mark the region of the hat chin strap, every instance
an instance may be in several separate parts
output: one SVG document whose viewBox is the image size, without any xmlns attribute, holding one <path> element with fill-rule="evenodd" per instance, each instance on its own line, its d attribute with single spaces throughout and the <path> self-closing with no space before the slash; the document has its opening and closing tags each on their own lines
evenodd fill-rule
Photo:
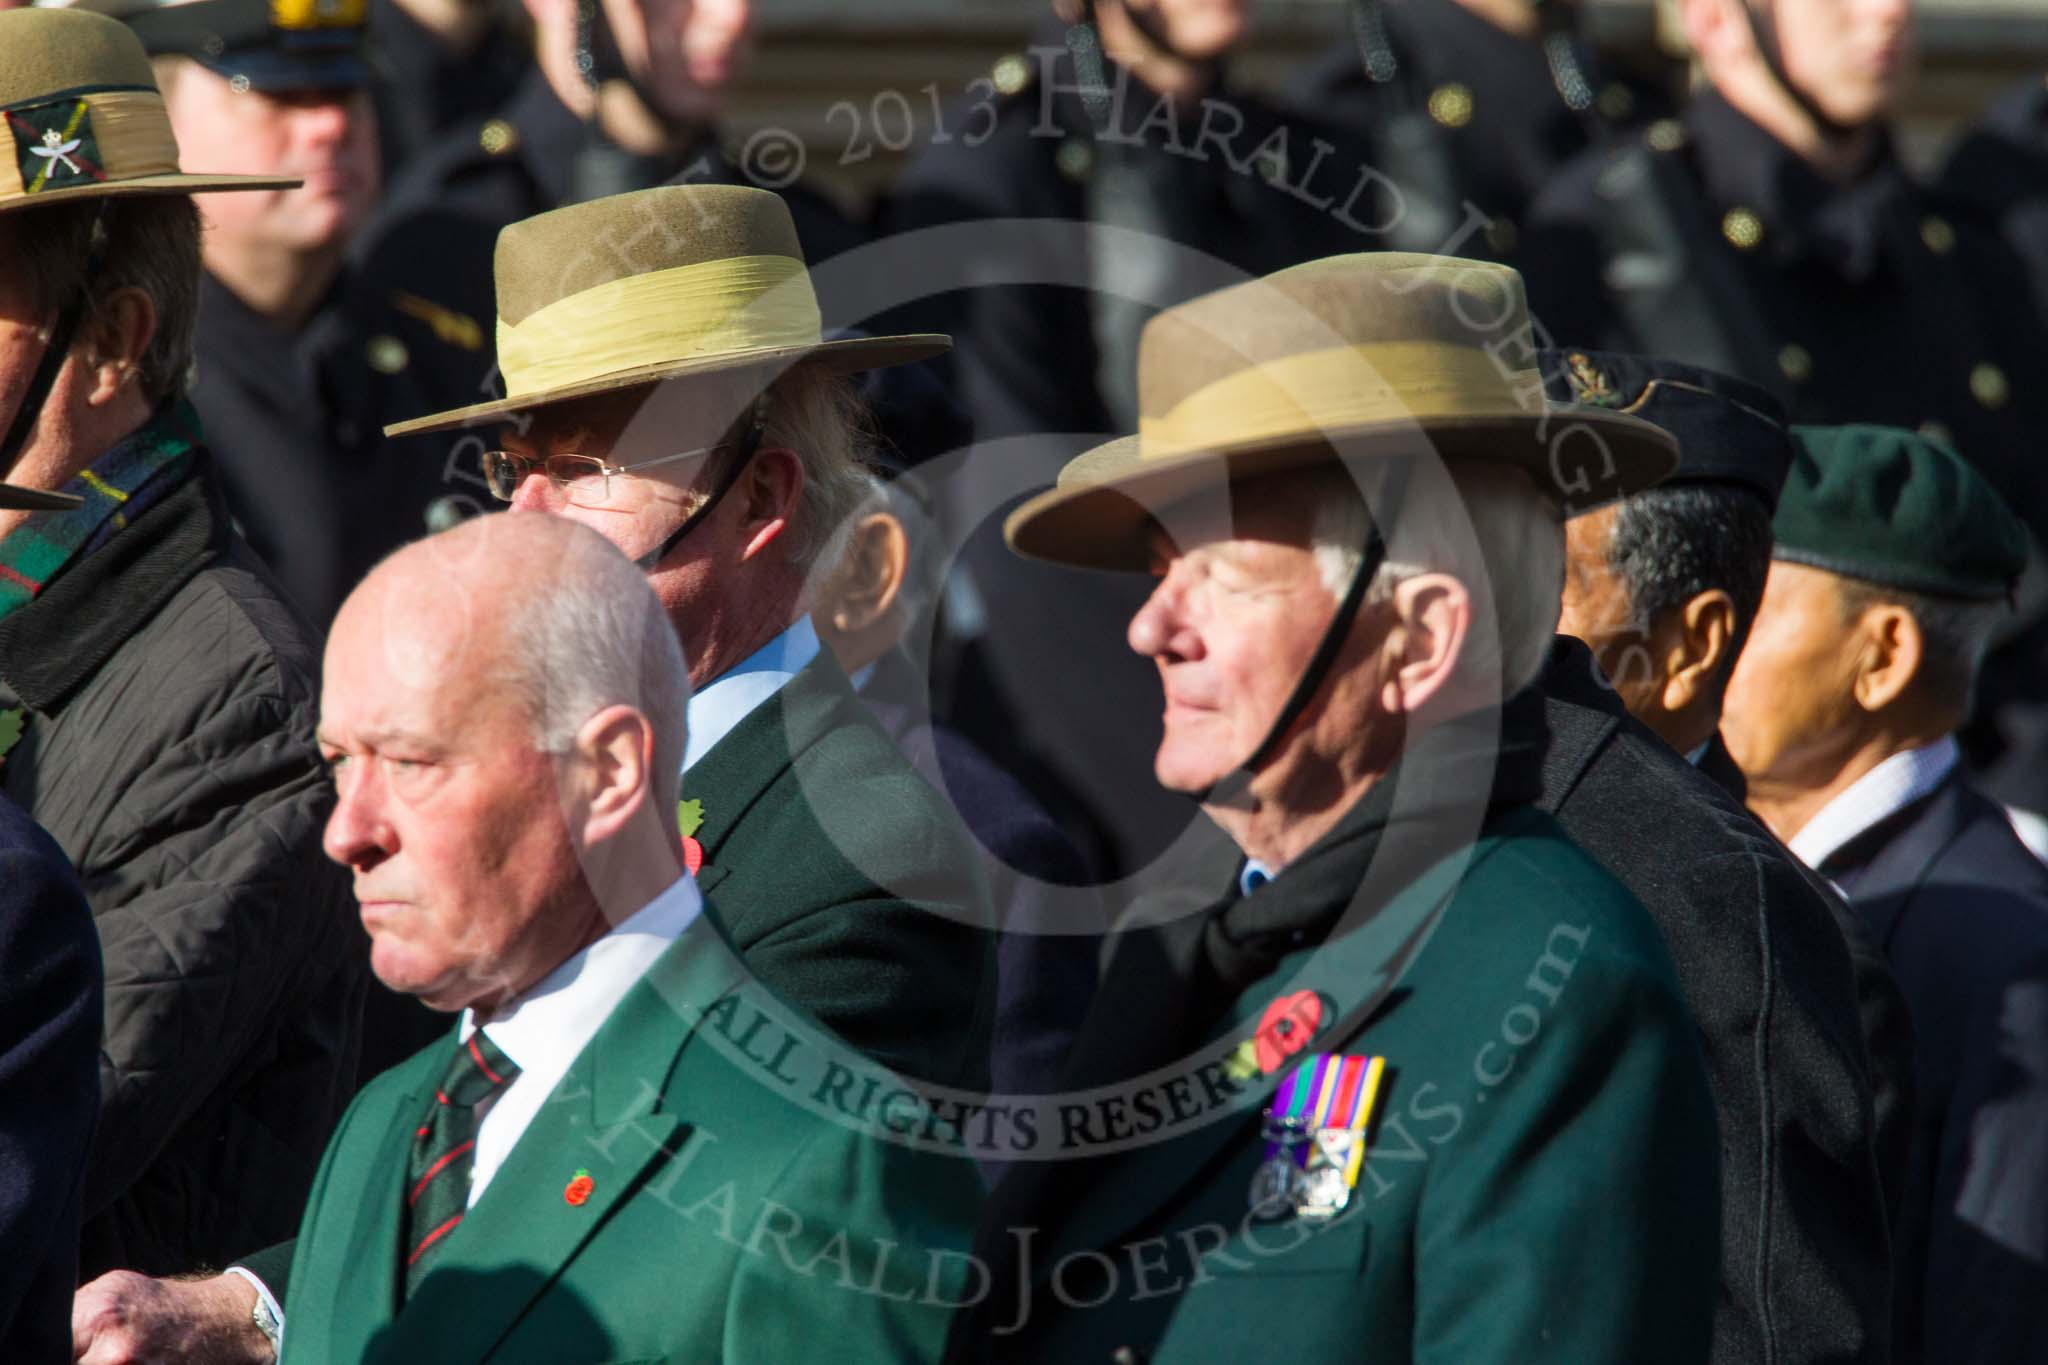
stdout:
<svg viewBox="0 0 2048 1365">
<path fill-rule="evenodd" d="M 752 421 L 736 459 L 722 476 L 708 498 L 686 517 L 684 521 L 653 549 L 634 561 L 643 574 L 653 573 L 664 558 L 707 518 L 732 488 L 759 448 L 765 428 L 765 401 L 756 405 Z"/>
<path fill-rule="evenodd" d="M 1320 692 L 1352 630 L 1370 584 L 1386 560 L 1387 548 L 1380 528 L 1381 518 L 1375 516 L 1359 563 L 1315 651 L 1291 693 L 1262 740 L 1239 766 L 1198 797 L 1201 804 L 1232 804 L 1247 793 L 1259 767 L 1271 757 L 1287 733 Z M 1387 509 L 1386 520 L 1391 521 L 1405 476 L 1397 472 L 1381 501 Z"/>
<path fill-rule="evenodd" d="M 99 200 L 88 235 L 89 248 L 79 283 L 55 316 L 41 358 L 0 445 L 0 473 L 10 476 L 39 420 L 72 345 L 87 305 L 91 278 L 97 271 L 106 248 L 101 230 L 106 212 L 106 199 Z"/>
</svg>

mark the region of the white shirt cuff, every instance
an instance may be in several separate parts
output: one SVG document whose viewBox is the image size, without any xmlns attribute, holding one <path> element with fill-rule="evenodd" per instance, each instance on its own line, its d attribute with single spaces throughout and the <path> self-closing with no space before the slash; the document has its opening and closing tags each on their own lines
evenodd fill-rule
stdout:
<svg viewBox="0 0 2048 1365">
<path fill-rule="evenodd" d="M 281 1359 L 283 1327 L 285 1319 L 282 1307 L 262 1280 L 251 1271 L 241 1266 L 230 1266 L 222 1273 L 242 1278 L 250 1284 L 279 1324 L 279 1335 L 278 1350 Z"/>
</svg>

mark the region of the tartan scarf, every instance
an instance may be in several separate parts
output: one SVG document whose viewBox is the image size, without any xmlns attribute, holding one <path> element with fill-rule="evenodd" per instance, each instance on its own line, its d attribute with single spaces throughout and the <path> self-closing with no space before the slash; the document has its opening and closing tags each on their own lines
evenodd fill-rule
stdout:
<svg viewBox="0 0 2048 1365">
<path fill-rule="evenodd" d="M 192 465 L 200 428 L 198 415 L 182 398 L 159 409 L 144 425 L 120 441 L 67 483 L 61 491 L 81 496 L 85 503 L 74 510 L 41 514 L 0 539 L 0 619 L 30 602 L 72 562 L 95 549 L 181 481 Z"/>
</svg>

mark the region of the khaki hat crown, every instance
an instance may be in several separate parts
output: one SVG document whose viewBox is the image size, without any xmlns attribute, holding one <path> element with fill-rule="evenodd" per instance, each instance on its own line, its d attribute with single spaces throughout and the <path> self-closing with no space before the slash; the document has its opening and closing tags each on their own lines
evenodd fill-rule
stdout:
<svg viewBox="0 0 2048 1365">
<path fill-rule="evenodd" d="M 1580 510 L 1652 485 L 1676 466 L 1675 442 L 1651 423 L 1603 409 L 1550 404 L 1545 397 L 1523 282 L 1516 270 L 1493 263 L 1413 253 L 1377 252 L 1322 258 L 1198 298 L 1159 313 L 1141 335 L 1138 363 L 1139 432 L 1070 460 L 1054 489 L 1020 506 L 1005 525 L 1012 548 L 1037 557 L 1093 567 L 1142 569 L 1148 561 L 1147 532 L 1156 512 L 1205 488 L 1343 459 L 1425 454 L 1496 460 L 1522 466 L 1569 510 Z M 1575 434 L 1583 444 L 1560 452 Z"/>
<path fill-rule="evenodd" d="M 935 334 L 824 339 L 819 309 L 793 219 L 781 196 L 747 186 L 662 186 L 565 207 L 508 225 L 499 235 L 495 255 L 498 362 L 506 397 L 386 427 L 393 436 L 464 426 L 576 398 L 689 376 L 813 363 L 844 372 L 907 363 L 945 352 L 951 339 Z"/>
</svg>

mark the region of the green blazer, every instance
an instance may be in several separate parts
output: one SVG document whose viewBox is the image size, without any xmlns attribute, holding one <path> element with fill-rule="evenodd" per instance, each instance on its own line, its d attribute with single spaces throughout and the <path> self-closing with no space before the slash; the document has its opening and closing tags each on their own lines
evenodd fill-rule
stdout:
<svg viewBox="0 0 2048 1365">
<path fill-rule="evenodd" d="M 773 698 L 751 712 L 684 775 L 683 795 L 702 802 L 703 823 L 695 835 L 706 853 L 697 884 L 714 899 L 728 933 L 763 981 L 820 1020 L 860 1052 L 903 1074 L 965 1089 L 986 1089 L 996 995 L 993 916 L 978 849 L 943 797 L 923 780 L 861 705 L 829 653 L 823 651 Z"/>
<path fill-rule="evenodd" d="M 1522 807 L 1488 820 L 1469 857 L 1438 862 L 1357 926 L 1317 947 L 1282 952 L 1228 1003 L 1222 1020 L 1120 1071 L 1125 1078 L 1258 1026 L 1270 1001 L 1314 988 L 1335 1004 L 1307 1051 L 1381 1056 L 1387 1063 L 1366 1161 L 1346 1210 L 1330 1222 L 1253 1220 L 1250 1191 L 1266 1150 L 1259 1117 L 1285 1070 L 1244 1082 L 1238 1116 L 1188 1125 L 1184 1136 L 1093 1159 L 1017 1166 L 994 1195 L 980 1246 L 1003 1292 L 955 1324 L 952 1360 L 1216 1362 L 1360 1360 L 1382 1365 L 1550 1361 L 1580 1365 L 1695 1365 L 1706 1360 L 1719 1273 L 1718 1131 L 1699 1047 L 1659 935 L 1643 909 L 1540 814 Z M 1076 1053 L 1077 1062 L 1138 1050 L 1199 970 L 1258 938 L 1201 907 L 1150 942 L 1125 942 L 1113 960 Z M 1187 1061 L 1187 1076 L 1128 1091 L 1113 1112 L 1098 1098 L 1074 1117 L 1084 1145 L 1211 1107 L 1219 1074 Z M 1341 905 L 1360 884 L 1360 870 L 1311 856 L 1232 909 Z M 1263 926 L 1283 943 L 1304 941 L 1270 914 Z M 1116 1068 L 1083 1069 L 1075 1084 L 1104 1083 Z M 1027 1256 L 1015 1252 L 1025 1228 L 1039 1229 Z M 1234 878 L 1235 850 L 1211 871 Z"/>
<path fill-rule="evenodd" d="M 713 1030 L 737 1037 L 733 1022 L 763 996 L 708 918 L 693 925 L 628 993 L 551 1095 L 401 1312 L 395 1307 L 407 1146 L 453 1045 L 452 1035 L 366 1086 L 329 1144 L 299 1234 L 286 1306 L 285 1365 L 439 1362 L 550 1365 L 636 1361 L 786 1362 L 817 1357 L 883 1363 L 934 1358 L 942 1345 L 947 1306 L 962 1297 L 963 1252 L 979 1202 L 979 1179 L 966 1159 L 929 1156 L 818 1117 L 760 1071 L 769 1045 L 756 1030 L 744 1061 Z M 579 1172 L 592 1178 L 587 1202 L 571 1204 L 566 1191 Z"/>
</svg>

